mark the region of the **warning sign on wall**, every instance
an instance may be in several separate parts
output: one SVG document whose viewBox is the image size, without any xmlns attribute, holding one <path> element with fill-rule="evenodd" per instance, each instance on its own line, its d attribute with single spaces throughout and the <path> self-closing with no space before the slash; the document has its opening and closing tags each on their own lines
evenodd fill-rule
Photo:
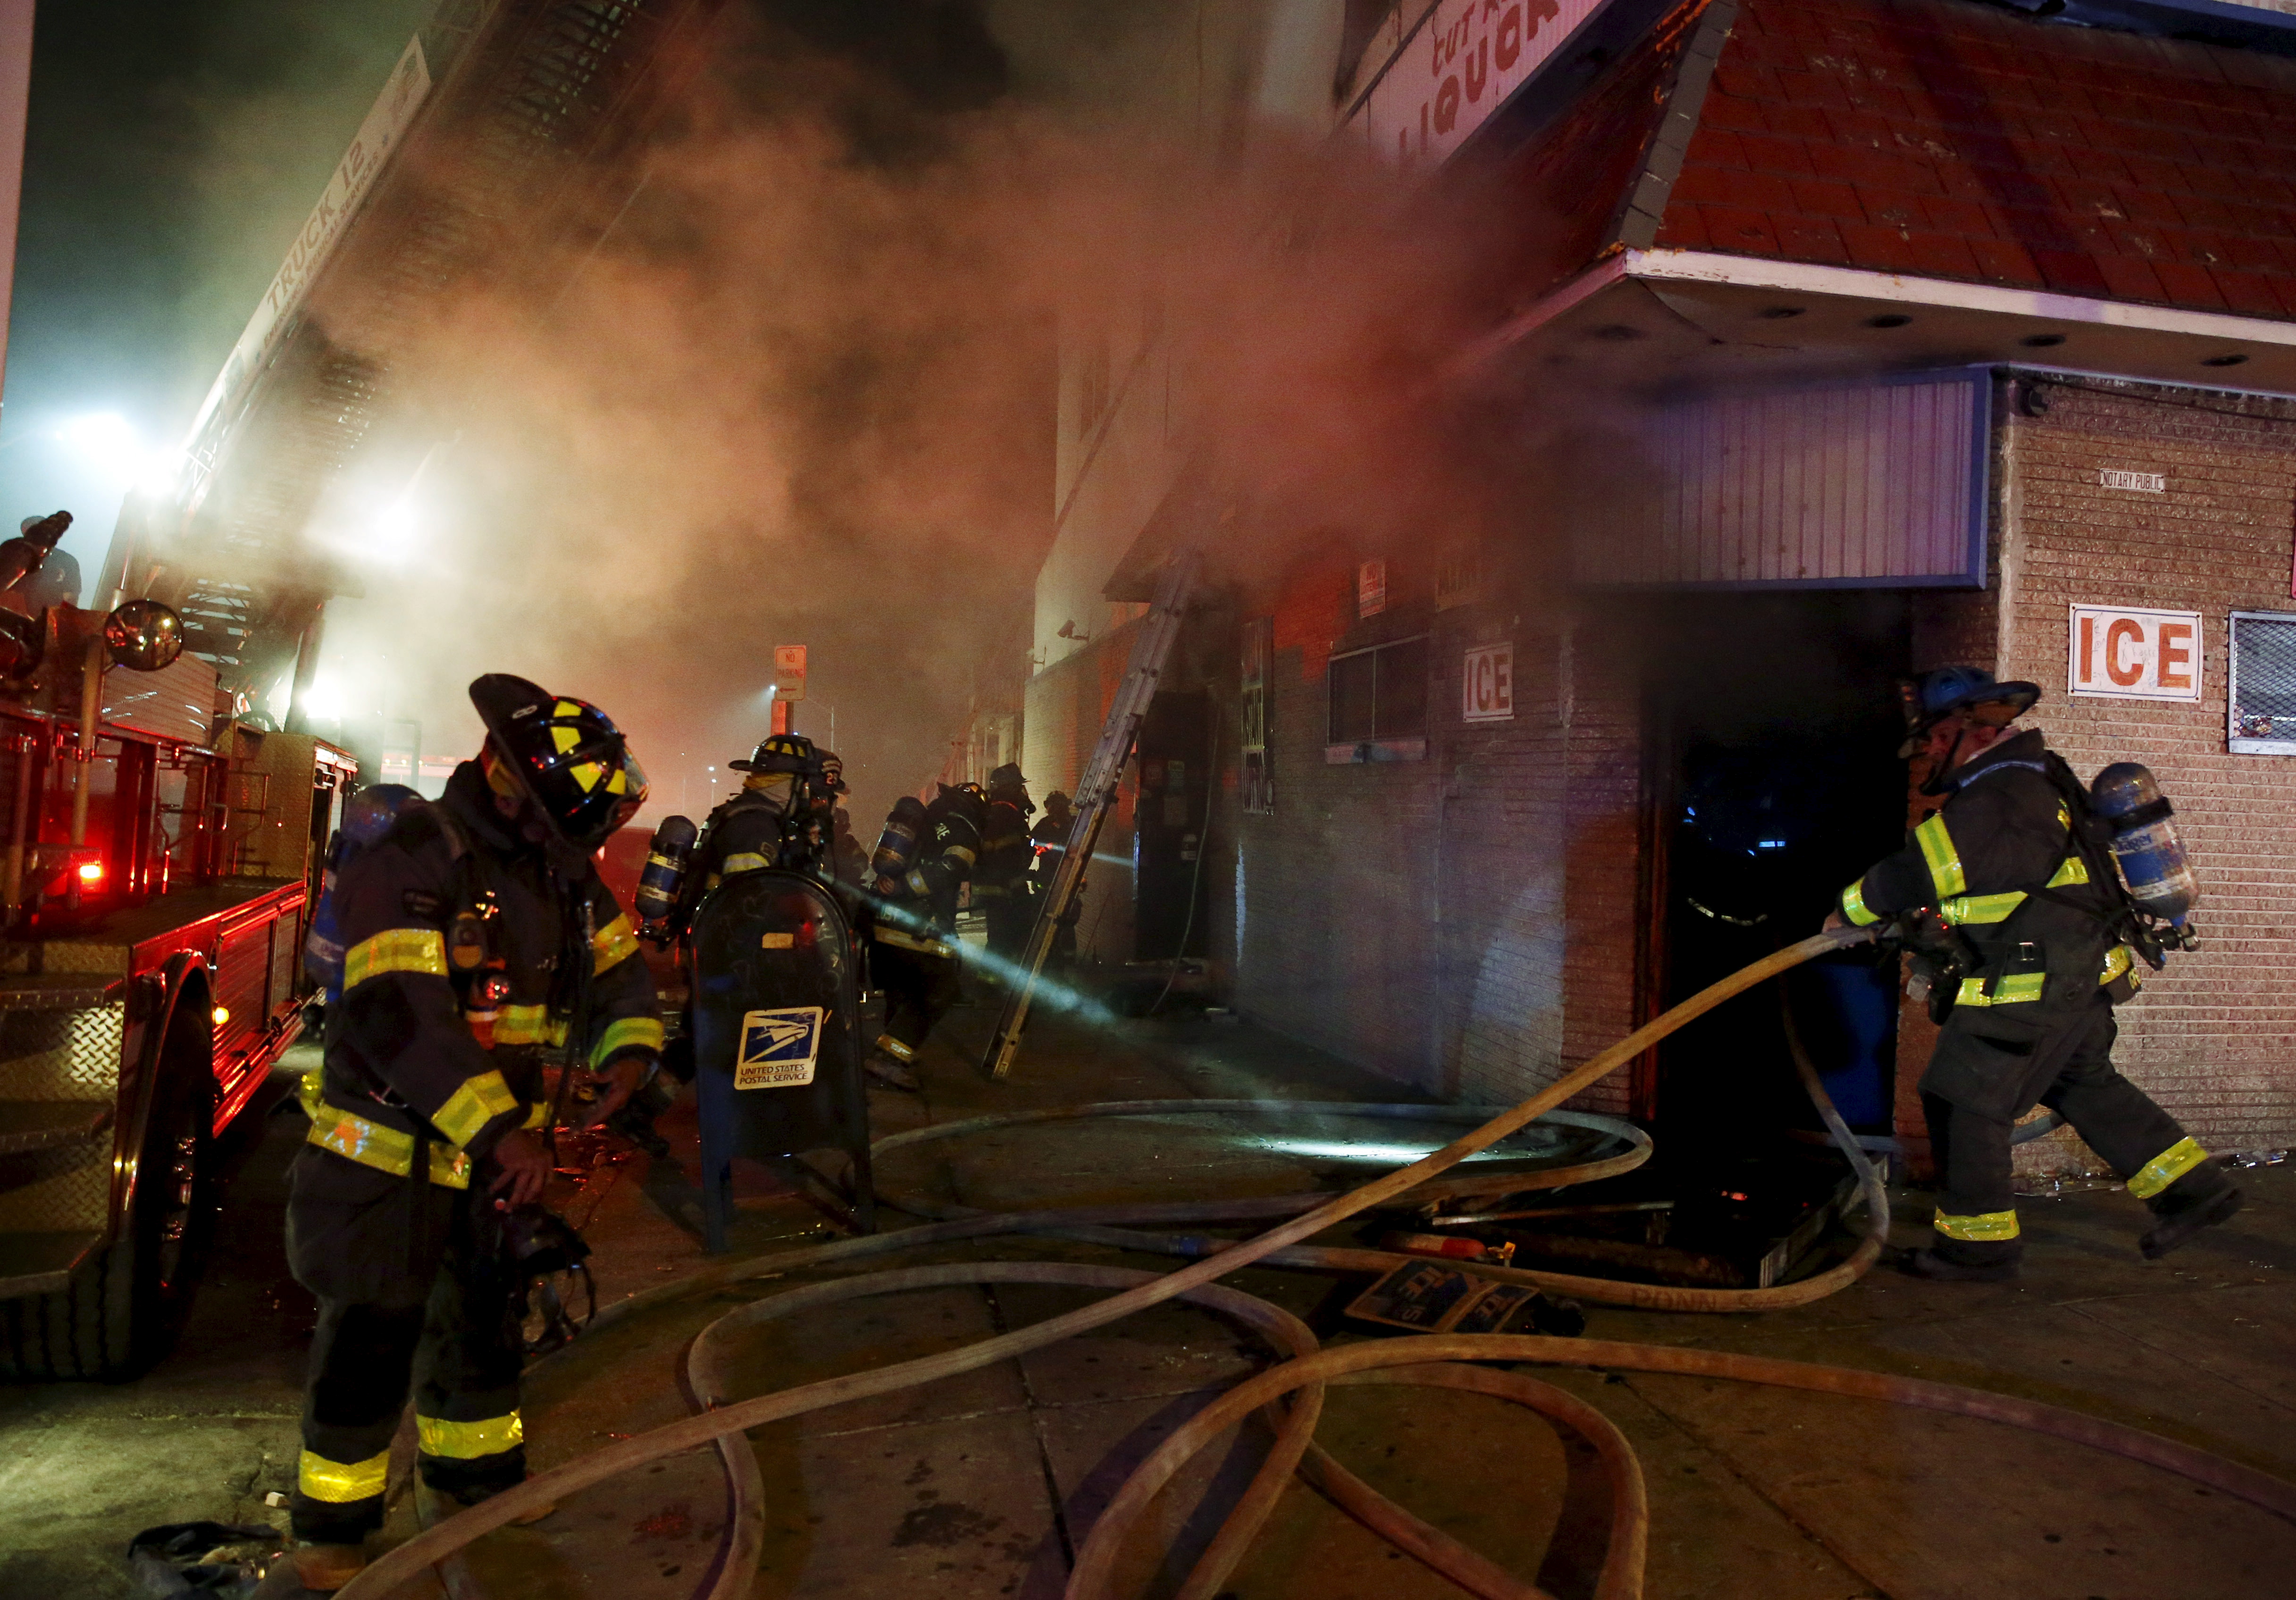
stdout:
<svg viewBox="0 0 2296 1600">
<path fill-rule="evenodd" d="M 1463 717 L 1469 723 L 1506 720 L 1513 718 L 1512 643 L 1470 648 L 1464 652 L 1463 677 Z"/>
<path fill-rule="evenodd" d="M 2069 690 L 2073 695 L 2195 702 L 2202 697 L 2202 620 L 2200 612 L 2075 604 L 2070 609 Z"/>
</svg>

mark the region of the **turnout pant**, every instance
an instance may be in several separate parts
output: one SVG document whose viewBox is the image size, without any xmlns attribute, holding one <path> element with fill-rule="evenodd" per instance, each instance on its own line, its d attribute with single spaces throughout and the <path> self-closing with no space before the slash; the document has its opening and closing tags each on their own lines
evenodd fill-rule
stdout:
<svg viewBox="0 0 2296 1600">
<path fill-rule="evenodd" d="M 1939 1177 L 1933 1247 L 1940 1255 L 1972 1265 L 2016 1259 L 2023 1248 L 2012 1185 L 2012 1140 L 2013 1121 L 2037 1102 L 2059 1113 L 2154 1213 L 2173 1212 L 2213 1199 L 2230 1181 L 2177 1121 L 2116 1070 L 2111 1059 L 2117 1030 L 2111 1002 L 2100 995 L 2092 1005 L 2028 1046 L 2004 1043 L 1948 1025 L 1923 1080 L 1923 1105 Z"/>
<path fill-rule="evenodd" d="M 291 1265 L 320 1302 L 309 1363 L 297 1489 L 291 1505 L 296 1537 L 322 1543 L 356 1543 L 382 1523 L 390 1446 L 411 1392 L 414 1398 L 420 1467 L 426 1484 L 466 1503 L 522 1481 L 526 1474 L 519 1394 L 522 1351 L 514 1325 L 515 1292 L 483 1191 L 454 1190 L 361 1167 L 327 1152 L 308 1147 L 298 1156 L 289 1222 Z"/>
<path fill-rule="evenodd" d="M 876 1044 L 904 1064 L 913 1062 L 918 1046 L 960 997 L 960 983 L 956 959 L 904 948 L 881 940 L 873 945 L 873 976 L 886 994 L 885 1030 Z"/>
</svg>

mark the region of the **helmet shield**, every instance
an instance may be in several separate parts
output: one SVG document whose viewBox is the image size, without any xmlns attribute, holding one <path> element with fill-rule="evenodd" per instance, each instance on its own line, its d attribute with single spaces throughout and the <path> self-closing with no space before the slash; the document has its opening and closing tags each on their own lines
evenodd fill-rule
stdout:
<svg viewBox="0 0 2296 1600">
<path fill-rule="evenodd" d="M 530 681 L 506 674 L 488 674 L 472 682 L 469 695 L 525 797 L 563 840 L 586 852 L 597 849 L 630 814 L 633 793 L 643 799 L 643 787 L 633 785 L 625 738 L 602 711 L 585 702 L 550 694 Z"/>
</svg>

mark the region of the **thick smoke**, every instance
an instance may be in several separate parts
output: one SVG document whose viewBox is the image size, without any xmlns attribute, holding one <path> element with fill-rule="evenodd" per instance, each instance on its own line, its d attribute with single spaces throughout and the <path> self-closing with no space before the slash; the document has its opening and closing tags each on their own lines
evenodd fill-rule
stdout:
<svg viewBox="0 0 2296 1600">
<path fill-rule="evenodd" d="M 1021 672 L 1032 580 L 1054 534 L 1056 349 L 1105 340 L 1111 390 L 1169 417 L 1166 447 L 1247 512 L 1257 548 L 1222 536 L 1224 559 L 1267 564 L 1303 543 L 1454 537 L 1487 523 L 1520 494 L 1461 396 L 1456 354 L 1493 315 L 1491 209 L 1406 183 L 1344 144 L 1242 122 L 1203 138 L 1105 113 L 1083 119 L 1028 94 L 921 111 L 871 78 L 772 36 L 753 38 L 700 75 L 675 129 L 646 152 L 642 182 L 601 185 L 596 203 L 613 227 L 457 297 L 406 369 L 432 432 L 441 434 L 398 507 L 406 545 L 362 603 L 338 607 L 326 669 L 338 681 L 389 679 L 395 714 L 423 716 L 427 746 L 475 738 L 460 686 L 477 669 L 513 669 L 602 702 L 628 726 L 667 809 L 706 805 L 705 775 L 762 734 L 772 645 L 808 643 L 815 681 L 799 727 L 825 740 L 832 705 L 862 825 L 938 770 L 980 673 Z"/>
</svg>

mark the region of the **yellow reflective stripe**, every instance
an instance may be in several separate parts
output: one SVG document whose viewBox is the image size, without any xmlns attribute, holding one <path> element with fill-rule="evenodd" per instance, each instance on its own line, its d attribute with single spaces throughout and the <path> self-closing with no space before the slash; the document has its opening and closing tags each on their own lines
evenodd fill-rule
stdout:
<svg viewBox="0 0 2296 1600">
<path fill-rule="evenodd" d="M 2085 861 L 2078 855 L 2067 857 L 2046 885 L 2052 888 L 2088 884 L 2091 881 Z"/>
<path fill-rule="evenodd" d="M 1968 1242 L 2000 1242 L 2018 1237 L 2021 1230 L 2017 1212 L 2013 1210 L 1969 1216 L 1950 1216 L 1939 1210 L 1933 1217 L 1933 1227 L 1939 1235 L 1948 1238 Z"/>
<path fill-rule="evenodd" d="M 406 1177 L 412 1165 L 413 1135 L 359 1116 L 307 1095 L 304 1102 L 313 1119 L 306 1141 L 349 1160 L 396 1176 Z M 432 1183 L 450 1188 L 466 1188 L 470 1180 L 470 1160 L 465 1153 L 432 1142 L 428 1145 L 429 1179 Z"/>
<path fill-rule="evenodd" d="M 954 857 L 959 858 L 966 867 L 970 867 L 976 863 L 978 857 L 973 850 L 966 847 L 951 845 L 942 852 L 944 857 Z"/>
<path fill-rule="evenodd" d="M 379 933 L 351 948 L 344 956 L 344 987 L 346 993 L 369 979 L 393 972 L 416 972 L 444 977 L 447 972 L 443 934 L 434 929 L 394 929 Z"/>
<path fill-rule="evenodd" d="M 2150 1199 L 2207 1161 L 2207 1152 L 2188 1136 L 2146 1163 L 2127 1180 L 2127 1187 L 2136 1198 Z"/>
<path fill-rule="evenodd" d="M 2116 945 L 2106 956 L 2100 979 L 2100 986 L 2108 985 L 2129 972 L 2133 965 L 2134 958 L 2128 945 Z"/>
<path fill-rule="evenodd" d="M 1927 865 L 1937 898 L 1941 900 L 1966 893 L 1968 886 L 1964 868 L 1940 812 L 1931 816 L 1917 826 L 1915 834 Z"/>
<path fill-rule="evenodd" d="M 732 875 L 743 873 L 771 869 L 775 863 L 767 857 L 758 852 L 742 851 L 731 853 L 725 857 L 721 869 L 723 875 Z"/>
<path fill-rule="evenodd" d="M 613 920 L 594 935 L 592 942 L 594 956 L 594 974 L 604 972 L 639 951 L 639 941 L 627 916 L 619 915 Z"/>
<path fill-rule="evenodd" d="M 874 1042 L 875 1047 L 892 1056 L 898 1061 L 904 1063 L 913 1063 L 916 1057 L 914 1049 L 888 1033 L 880 1035 Z"/>
<path fill-rule="evenodd" d="M 2024 891 L 2009 891 L 2003 893 L 1980 896 L 1966 895 L 1945 901 L 1938 907 L 1941 919 L 1952 926 L 1996 924 L 2006 920 L 2028 898 Z"/>
<path fill-rule="evenodd" d="M 660 1020 L 649 1017 L 625 1017 L 612 1022 L 604 1029 L 591 1054 L 590 1061 L 594 1068 L 601 1066 L 615 1054 L 627 1049 L 643 1048 L 660 1054 L 664 1043 L 664 1029 Z"/>
<path fill-rule="evenodd" d="M 920 939 L 879 924 L 873 931 L 874 939 L 918 953 L 941 956 L 952 956 L 954 952 L 947 943 L 938 940 Z"/>
<path fill-rule="evenodd" d="M 299 1489 L 308 1498 L 332 1504 L 345 1504 L 378 1497 L 384 1493 L 388 1482 L 389 1450 L 356 1464 L 340 1464 L 305 1449 L 299 1456 L 298 1477 Z"/>
<path fill-rule="evenodd" d="M 464 1080 L 429 1120 L 458 1147 L 467 1145 L 494 1118 L 520 1109 L 521 1103 L 498 1071 L 490 1071 Z"/>
<path fill-rule="evenodd" d="M 496 1046 L 516 1045 L 555 1045 L 563 1042 L 568 1031 L 565 1021 L 550 1017 L 547 1005 L 502 1005 L 493 1027 L 493 1041 Z"/>
<path fill-rule="evenodd" d="M 1862 877 L 1844 890 L 1840 898 L 1840 907 L 1846 920 L 1857 926 L 1868 926 L 1881 920 L 1880 915 L 1870 910 L 1862 899 Z"/>
<path fill-rule="evenodd" d="M 504 1415 L 472 1422 L 458 1422 L 417 1415 L 418 1448 L 422 1454 L 434 1458 L 471 1459 L 500 1454 L 523 1443 L 522 1421 L 519 1411 L 513 1410 Z"/>
<path fill-rule="evenodd" d="M 2008 975 L 1997 980 L 1989 994 L 1981 977 L 1964 978 L 1956 1002 L 1957 1005 L 1976 1007 L 2035 1002 L 2043 998 L 2046 973 L 2031 972 Z"/>
<path fill-rule="evenodd" d="M 521 1125 L 525 1130 L 538 1130 L 546 1124 L 549 1114 L 549 1107 L 545 1103 L 538 1101 L 529 1105 L 524 1121 Z"/>
</svg>

